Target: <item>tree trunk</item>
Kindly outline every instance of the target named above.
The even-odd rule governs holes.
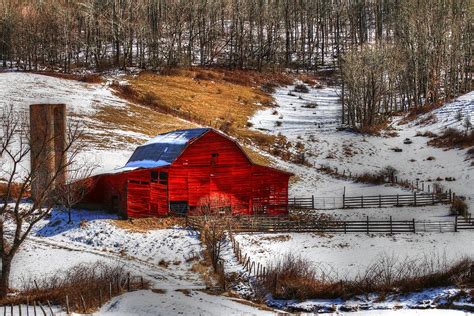
[[[2,267],[0,285],[0,298],[1,298],[5,297],[8,293],[9,289],[9,281],[11,268],[12,258],[10,257],[3,257],[2,260]]]

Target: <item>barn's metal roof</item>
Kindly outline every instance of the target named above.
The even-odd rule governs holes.
[[[177,130],[172,132],[161,134],[148,141],[136,149],[127,163],[123,168],[154,168],[169,165],[175,161],[181,154],[189,142],[201,136],[211,129],[209,128],[194,128],[196,129]]]

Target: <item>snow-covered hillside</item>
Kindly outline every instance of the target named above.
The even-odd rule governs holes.
[[[310,88],[308,93],[294,92],[295,85],[277,89],[273,95],[278,106],[274,109],[259,111],[252,119],[253,127],[276,135],[280,133],[285,136],[293,143],[300,142],[305,145],[308,160],[317,166],[326,165],[354,174],[369,172],[375,173],[388,166],[396,168],[398,178],[413,181],[419,180],[420,188],[425,181],[425,190],[437,182],[458,194],[473,198],[474,178],[474,169],[464,150],[445,150],[427,145],[429,138],[417,136],[417,132],[431,131],[437,133],[444,128],[454,126],[461,127],[462,121],[455,121],[456,113],[460,112],[464,118],[473,119],[474,103],[474,92],[469,93],[437,109],[432,113],[439,119],[433,124],[420,126],[413,122],[409,124],[399,125],[401,117],[395,119],[391,125],[397,135],[370,136],[337,130],[340,119],[340,102],[337,87]],[[359,188],[359,184],[351,183],[346,181],[339,183],[310,168],[293,169],[302,178],[306,188],[318,196],[328,196],[330,190],[336,193],[332,195],[340,196],[344,186],[350,195],[369,194],[386,194],[387,189],[379,186],[365,186],[371,189]],[[302,191],[297,183],[294,188],[300,196]],[[309,178],[313,179],[310,187],[305,180]],[[410,144],[403,143],[408,138],[412,140]],[[393,148],[400,148],[402,152],[395,152]],[[454,178],[455,181],[445,181],[446,178]],[[392,194],[398,194],[394,189]]]
[[[115,95],[110,84],[112,80],[120,80],[121,76],[108,77],[109,81],[99,84],[82,82],[32,73],[12,72],[0,72],[0,112],[10,107],[19,111],[27,111],[30,104],[41,103],[66,103],[68,119],[73,122],[79,122],[86,133],[85,148],[78,158],[95,168],[95,173],[111,170],[115,168],[124,166],[136,146],[161,133],[195,125],[172,116],[161,114],[148,108],[133,104]]]

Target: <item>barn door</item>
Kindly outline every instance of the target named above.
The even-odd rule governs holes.
[[[129,180],[127,187],[127,215],[130,217],[138,217],[149,216],[151,211],[150,206],[150,186],[149,182],[137,181],[133,180]]]
[[[151,215],[163,216],[168,214],[168,173],[163,171],[159,172],[152,172],[152,178],[150,186],[151,186],[150,205],[151,211],[150,209]]]

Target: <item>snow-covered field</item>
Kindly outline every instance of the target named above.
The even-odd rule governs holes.
[[[290,253],[308,260],[317,268],[330,273],[341,278],[353,278],[364,271],[382,257],[387,257],[402,261],[407,258],[412,259],[446,259],[450,262],[466,256],[474,257],[473,237],[470,231],[455,233],[426,233],[386,235],[382,234],[329,234],[323,235],[307,233],[267,234],[240,234],[235,237],[242,247],[242,251],[250,255],[252,259],[266,266],[270,266]]]
[[[117,217],[106,213],[81,211],[73,212],[73,222],[67,225],[67,214],[55,210],[51,217],[41,222],[15,258],[12,271],[12,287],[19,288],[30,282],[55,275],[58,271],[67,269],[81,263],[103,262],[112,265],[120,265],[136,276],[142,276],[151,282],[152,289],[160,289],[163,293],[155,293],[148,289],[124,294],[115,298],[101,308],[97,315],[222,315],[269,315],[275,314],[268,310],[262,310],[230,297],[210,295],[204,292],[205,286],[202,276],[192,270],[192,265],[202,259],[202,246],[195,231],[182,228],[159,229],[141,233],[128,231],[118,227],[111,222]],[[26,312],[25,306],[22,312]]]
[[[376,172],[388,166],[394,167],[398,172],[397,177],[411,181],[425,182],[425,190],[435,182],[439,182],[447,189],[452,189],[456,194],[466,196],[474,206],[474,168],[466,155],[466,150],[446,150],[426,145],[430,138],[415,136],[419,132],[429,131],[438,133],[448,127],[463,128],[463,118],[474,122],[474,92],[469,93],[441,107],[432,113],[438,118],[432,125],[418,125],[428,114],[409,124],[399,125],[400,118],[396,118],[391,125],[398,135],[394,137],[384,136],[369,136],[337,130],[340,122],[340,101],[338,88],[324,86],[322,89],[310,88],[309,93],[294,92],[294,85],[280,88],[273,94],[278,107],[259,111],[251,120],[255,128],[276,135],[280,133],[293,143],[300,142],[305,145],[309,162],[318,165],[328,165],[339,170],[359,174],[365,172]],[[378,186],[362,186],[355,184],[335,181],[322,175],[316,171],[296,169],[296,173],[302,178],[302,189],[298,184],[291,189],[300,196],[305,190],[322,197],[334,192],[333,195],[340,196],[345,185],[348,195],[371,194],[386,194],[388,189]],[[394,147],[402,148],[402,152],[393,152]],[[413,144],[403,144],[406,138],[411,140]],[[453,177],[455,181],[444,181],[445,177]],[[435,181],[439,177],[442,181]]]

